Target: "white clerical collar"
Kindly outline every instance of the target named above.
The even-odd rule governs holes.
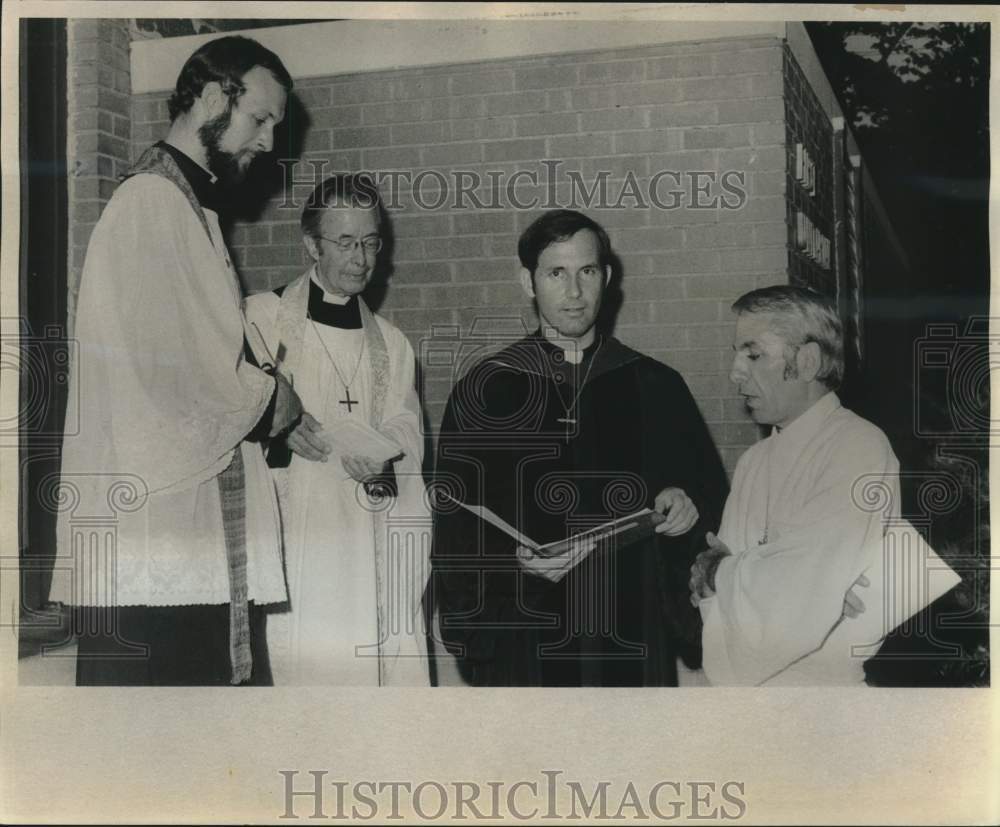
[[[830,391],[823,396],[802,414],[786,426],[779,429],[776,425],[772,430],[772,438],[780,440],[783,446],[803,445],[814,437],[819,431],[829,416],[842,406],[836,392]]]
[[[323,301],[330,304],[340,305],[342,306],[347,304],[351,298],[350,296],[343,296],[328,292],[319,281],[317,275],[315,265],[311,271],[310,277],[312,281],[323,292]]]

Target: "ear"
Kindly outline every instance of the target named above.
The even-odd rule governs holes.
[[[803,344],[796,353],[796,363],[799,374],[799,378],[807,382],[815,381],[822,364],[821,351],[818,343],[814,342]]]
[[[216,117],[224,111],[226,107],[226,97],[219,83],[212,81],[203,86],[199,99],[205,110],[206,115],[208,119]]]
[[[314,262],[318,262],[320,256],[320,252],[316,241],[312,236],[304,235],[303,240],[304,245],[310,257]]]
[[[535,298],[535,293],[531,274],[529,270],[523,267],[519,271],[521,285],[524,291],[529,298]]]
[[[603,288],[607,288],[609,286],[612,274],[612,269],[610,265],[605,265],[604,272],[605,277],[604,279]]]

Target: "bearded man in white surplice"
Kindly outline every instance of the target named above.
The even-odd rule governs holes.
[[[408,340],[394,325],[369,310],[361,295],[370,282],[382,242],[379,232],[385,219],[374,183],[363,175],[336,175],[322,182],[312,194],[301,217],[304,243],[314,265],[286,287],[247,299],[247,316],[260,332],[309,412],[284,440],[270,444],[267,458],[275,477],[281,511],[289,605],[268,615],[267,639],[275,685],[428,685],[425,631],[421,603],[429,566],[430,520],[422,475],[423,439],[420,407],[415,389],[415,357]]]
[[[887,633],[959,580],[900,516],[899,464],[883,431],[842,406],[836,394],[844,369],[842,326],[832,301],[814,291],[783,284],[750,292],[736,301],[737,319],[731,377],[756,423],[773,426],[771,435],[750,448],[738,463],[717,538],[712,535],[691,570],[692,600],[703,613],[703,668],[712,684],[859,685],[864,683],[863,662],[876,653]]]

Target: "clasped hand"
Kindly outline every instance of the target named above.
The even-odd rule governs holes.
[[[708,531],[706,538],[709,548],[699,553],[690,569],[691,575],[688,585],[691,592],[690,602],[696,607],[704,599],[711,597],[715,594],[715,575],[721,561],[731,553],[727,546],[712,533]],[[865,604],[857,593],[856,589],[868,587],[871,581],[862,573],[847,591],[844,598],[841,618],[855,619],[866,610]]]

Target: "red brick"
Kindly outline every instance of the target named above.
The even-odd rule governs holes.
[[[127,118],[115,117],[114,122],[114,136],[127,140],[129,140],[131,136],[131,121]]]
[[[479,71],[461,72],[454,74],[451,78],[451,94],[460,95],[512,91],[514,87],[514,75],[512,70],[505,70],[501,71]]]
[[[693,325],[686,329],[691,348],[718,348],[724,350],[732,345],[734,330],[734,324],[730,322],[726,324],[707,324]]]
[[[451,135],[454,140],[467,140],[471,139],[488,140],[511,138],[515,136],[515,122],[512,117],[504,118],[481,118],[470,120],[459,120],[451,121]]]
[[[391,83],[387,78],[371,77],[331,85],[331,96],[334,103],[339,104],[351,103],[358,104],[367,104],[372,102],[389,100],[392,95]]]
[[[516,134],[521,137],[556,134],[576,133],[578,129],[578,116],[574,113],[553,113],[555,114],[525,115],[515,117],[515,126]]]
[[[429,238],[425,240],[425,247],[428,258],[433,259],[452,259],[481,257],[483,253],[483,246],[481,236],[459,236],[452,238]]]
[[[332,128],[340,128],[356,126],[362,124],[362,106],[334,106],[327,108],[314,108],[309,109],[310,129]]]
[[[515,88],[520,90],[545,89],[562,86],[575,86],[578,81],[578,71],[576,66],[570,65],[568,66],[549,66],[527,69],[515,70],[514,78]]]
[[[470,211],[465,213],[457,213],[453,214],[454,232],[459,235],[468,234],[481,234],[479,235],[513,232],[515,224],[513,216],[505,212]]]
[[[394,272],[393,279],[401,283],[421,285],[430,284],[447,284],[453,281],[452,271],[455,266],[453,262],[415,262],[398,265]]]
[[[387,297],[387,304],[392,307],[394,318],[394,323],[404,331],[430,334],[431,326],[453,324],[455,320],[453,310],[449,309],[404,307],[390,293]]]
[[[481,118],[487,114],[487,98],[480,96],[473,97],[457,97],[452,99],[450,103],[450,117],[457,119],[462,119]],[[507,112],[496,113],[491,111],[490,114],[507,114]]]
[[[399,100],[434,97],[440,97],[449,95],[449,77],[442,75],[431,76],[400,78],[394,78],[391,83],[393,98]]]
[[[779,46],[759,49],[735,49],[730,52],[720,53],[713,56],[714,62],[714,75],[726,75],[730,74],[747,75],[762,73],[780,73],[782,69],[782,52]]]
[[[465,261],[456,263],[456,280],[463,283],[476,282],[508,282],[517,283],[517,275],[519,271],[519,263],[510,259],[511,248],[508,246],[505,257],[501,258],[486,257],[479,261],[473,262]]]
[[[422,303],[424,307],[450,308],[466,308],[483,306],[485,302],[485,292],[483,286],[462,284],[460,271],[456,274],[460,284],[437,287],[422,287]]]
[[[442,237],[450,236],[452,232],[451,217],[446,214],[433,214],[423,215],[413,214],[394,217],[393,222],[393,232],[396,238],[419,238]]]
[[[679,325],[631,325],[615,331],[621,340],[627,345],[647,354],[651,351],[666,350],[673,351],[687,348],[687,329]]]
[[[719,349],[706,349],[702,350],[674,350],[667,355],[668,363],[673,367],[686,375],[711,372],[718,372],[722,371],[723,351]]]
[[[96,223],[102,213],[104,205],[100,200],[91,201],[75,200],[72,210],[73,221],[81,223]]]
[[[590,111],[582,113],[580,117],[580,123],[581,131],[586,132],[614,131],[638,129],[645,129],[649,124],[649,108],[631,108],[629,109],[611,109]]]
[[[713,75],[712,57],[704,55],[687,55],[660,58],[647,61],[647,75],[650,79],[661,78],[683,78]]]
[[[771,123],[754,124],[751,128],[752,136],[751,143],[758,146],[763,145],[784,145],[786,142],[786,128],[783,122]]]
[[[714,126],[688,129],[683,132],[684,149],[730,148],[750,145],[750,132],[749,127],[742,125],[731,125],[729,126]]]
[[[420,165],[420,149],[416,147],[395,147],[387,149],[367,149],[363,151],[363,161],[366,168],[372,170],[391,170],[414,169]]]
[[[379,127],[366,127],[332,130],[332,147],[336,149],[365,148],[390,145],[390,131],[388,127],[381,126]]]
[[[722,270],[729,272],[784,272],[787,265],[787,250],[785,246],[779,247],[759,248],[744,250],[729,250],[720,252]]]
[[[643,302],[677,300],[685,299],[683,279],[662,276],[650,278],[639,278],[627,277],[623,280],[622,288],[626,301],[633,302]]]
[[[617,105],[614,89],[603,87],[592,87],[594,88],[574,89],[571,93],[571,105],[573,109],[579,111],[591,109],[609,109]]]
[[[751,275],[729,275],[731,271],[727,270],[725,275],[718,274],[694,276],[687,279],[687,295],[693,299],[704,299],[711,298],[718,299],[728,307],[732,302],[745,293],[756,288],[756,278]]]
[[[297,84],[293,93],[304,106],[308,110],[312,111],[314,108],[330,106],[332,101],[331,92],[331,88],[327,85],[303,86]]]
[[[785,198],[780,196],[751,197],[743,208],[735,210],[719,210],[718,217],[720,221],[753,222],[774,220],[785,214]]]
[[[658,129],[630,132],[625,132],[615,135],[614,147],[616,152],[633,154],[640,153],[660,152],[683,149],[682,131],[677,129]]]
[[[754,243],[758,245],[765,246],[775,244],[787,243],[788,239],[788,225],[783,222],[776,221],[772,222],[754,225]]]
[[[430,166],[448,166],[458,164],[474,164],[482,162],[483,144],[476,142],[467,143],[446,143],[435,146],[428,146],[423,149],[423,164]]]
[[[297,266],[305,263],[306,252],[304,248],[300,246],[279,247],[267,246],[247,248],[245,263],[247,267]]]
[[[625,85],[613,87],[617,104],[625,107],[649,104],[659,104],[675,102],[681,100],[682,86],[679,81],[654,81],[636,85]]]
[[[535,138],[533,139],[522,139],[496,142],[487,144],[483,147],[484,159],[487,163],[524,159],[525,160],[536,160],[548,157],[546,153],[546,140]]]
[[[547,110],[547,97],[544,91],[531,91],[533,92],[490,95],[480,100],[486,100],[486,113],[492,116],[536,112],[542,112]]]
[[[585,135],[554,137],[548,139],[548,158],[589,157],[610,155],[612,151],[612,136],[607,134],[592,134]]]
[[[749,100],[718,101],[715,105],[718,111],[718,123],[776,122],[784,122],[784,100],[780,97],[771,97]]]
[[[401,125],[393,125],[390,129],[390,143],[396,145],[438,143],[452,139],[451,138],[449,121],[437,121],[433,122]]]
[[[630,252],[635,252],[678,249],[682,246],[683,237],[680,229],[661,227],[649,227],[638,229],[616,229],[613,233],[615,248]]]
[[[778,73],[773,73],[750,76],[750,96],[756,98],[764,98],[782,95],[784,87],[782,74]]]
[[[385,104],[365,104],[362,109],[362,122],[367,125],[399,123],[422,120],[425,102],[419,101],[396,101]]]
[[[128,96],[124,94],[118,93],[111,89],[103,88],[98,89],[98,107],[107,111],[127,117],[130,115],[130,101]]]
[[[750,225],[732,224],[708,224],[704,225],[685,227],[684,247],[690,249],[704,248],[739,247],[745,248],[752,247],[755,242],[754,226]]]
[[[751,86],[750,80],[746,77],[734,77],[730,76],[717,78],[693,78],[683,81],[681,93],[684,100],[697,101],[740,98],[750,96]]]
[[[329,152],[332,148],[332,139],[333,131],[328,129],[318,129],[310,128],[305,137],[303,148],[303,153]]]
[[[584,64],[580,70],[580,84],[609,83],[631,81],[642,81],[645,77],[645,65],[643,61],[637,60],[630,61],[608,62],[597,62]]]

